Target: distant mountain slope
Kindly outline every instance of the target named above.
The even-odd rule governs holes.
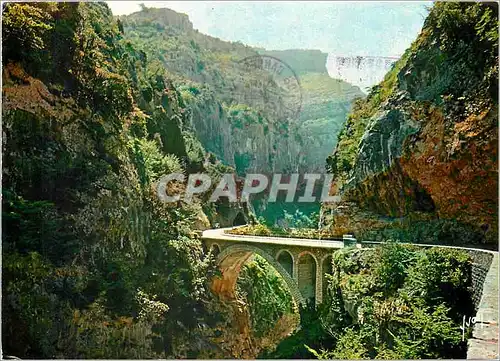
[[[258,49],[260,54],[276,57],[290,66],[296,73],[302,89],[302,106],[300,115],[298,119],[298,133],[302,141],[305,160],[309,166],[308,171],[324,172],[324,164],[320,161],[327,158],[336,145],[338,135],[345,122],[346,116],[350,109],[353,99],[365,96],[360,89],[341,80],[332,78],[328,75],[326,67],[327,54],[317,50],[296,50],[270,51]]]
[[[168,9],[148,8],[130,15],[120,17],[124,30],[124,37],[136,47],[143,49],[149,59],[159,66],[166,67],[175,79],[184,100],[191,110],[191,121],[198,137],[206,149],[214,153],[224,162],[235,167],[240,174],[248,172],[290,172],[324,170],[324,161],[335,145],[338,130],[343,123],[351,102],[355,97],[364,95],[358,89],[344,82],[329,78],[325,69],[326,53],[308,50],[270,51],[252,48],[239,43],[226,42],[197,32],[184,14],[180,14]],[[302,96],[301,112],[299,116],[287,113],[287,100],[283,97],[278,78],[269,77],[267,71],[241,66],[245,59],[255,57],[260,54],[280,59],[292,68],[302,86],[302,94],[292,94],[297,97]],[[318,134],[318,128],[323,128],[324,134]]]
[[[358,88],[339,80],[331,78],[326,73],[312,72],[300,74],[299,78],[303,92],[302,111],[299,118],[299,131],[304,147],[307,151],[305,156],[308,163],[311,164],[311,170],[324,171],[324,164],[318,164],[318,160],[325,160],[336,146],[338,135],[344,124],[346,119],[346,113],[350,111],[352,100],[364,96]]]
[[[256,48],[259,54],[276,57],[287,63],[298,75],[309,72],[327,74],[327,70],[325,66],[327,58],[327,54],[317,50],[292,49],[288,50],[268,50],[260,48]]]

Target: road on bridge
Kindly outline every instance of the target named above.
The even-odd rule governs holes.
[[[299,246],[321,248],[338,249],[344,247],[344,242],[341,240],[328,240],[312,239],[300,238],[282,237],[239,235],[226,233],[225,231],[240,227],[239,226],[227,228],[211,229],[203,231],[202,235],[202,239],[218,240],[238,242],[239,241],[249,242],[263,244],[273,244],[282,245]]]

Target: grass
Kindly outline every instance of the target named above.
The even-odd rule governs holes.
[[[341,237],[333,235],[326,230],[321,230],[310,228],[288,228],[288,229],[277,227],[272,227],[262,224],[258,224],[254,225],[248,225],[225,231],[229,234],[257,236],[268,236],[289,238],[324,239],[338,240]]]

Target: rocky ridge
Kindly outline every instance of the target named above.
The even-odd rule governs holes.
[[[335,173],[345,203],[343,210],[324,206],[325,222],[338,232],[354,229],[340,216],[351,203],[351,219],[357,219],[355,230],[360,234],[375,229],[362,223],[367,219],[378,219],[380,224],[376,229],[392,228],[408,230],[416,222],[426,220],[428,228],[434,232],[434,241],[460,242],[497,242],[498,228],[498,181],[497,162],[498,140],[498,87],[497,6],[488,4],[438,3],[431,11],[417,39],[378,86],[373,87],[366,100],[357,102],[339,138],[335,153],[328,160],[329,169]],[[462,236],[450,236],[451,229],[468,229]],[[413,237],[410,232],[403,236],[399,232],[397,238]],[[358,217],[361,212],[371,214]]]

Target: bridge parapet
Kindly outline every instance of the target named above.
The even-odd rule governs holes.
[[[225,261],[230,255],[239,254],[238,260],[248,259],[251,254],[258,254],[267,260],[283,278],[288,285],[297,303],[303,303],[308,299],[313,299],[317,305],[322,302],[325,280],[323,268],[330,268],[327,260],[331,260],[330,256],[337,250],[344,247],[344,240],[318,240],[276,237],[266,237],[226,234],[224,229],[204,231],[202,238],[207,249],[214,249],[217,254],[217,261],[221,268],[224,280],[226,270],[234,279],[225,278],[226,287],[232,287],[236,283],[237,273],[225,266]]]

